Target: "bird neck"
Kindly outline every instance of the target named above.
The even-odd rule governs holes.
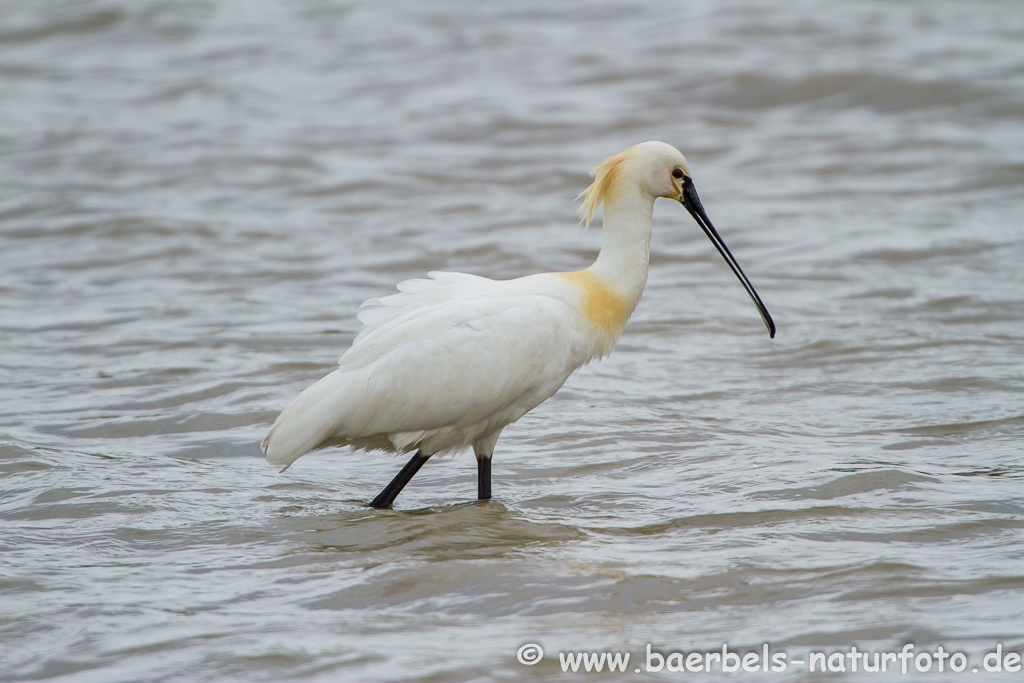
[[[647,281],[652,220],[654,198],[637,188],[630,192],[615,192],[603,202],[603,225],[602,246],[597,259],[591,269],[625,301],[631,312],[641,297]]]

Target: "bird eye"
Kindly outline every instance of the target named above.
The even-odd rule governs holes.
[[[677,168],[672,171],[672,176],[677,179],[680,179],[684,177],[684,173],[683,172],[680,168]]]

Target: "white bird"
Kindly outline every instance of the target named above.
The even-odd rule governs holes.
[[[478,499],[491,498],[491,463],[494,447],[503,429],[553,395],[576,369],[611,352],[641,296],[647,280],[654,199],[662,197],[680,201],[700,225],[750,294],[773,338],[776,330],[768,311],[706,215],[695,190],[687,161],[677,149],[663,142],[648,141],[608,158],[591,172],[593,183],[582,193],[581,220],[590,223],[598,206],[603,204],[603,231],[601,251],[593,265],[581,271],[534,274],[510,280],[494,280],[464,273],[430,272],[428,278],[400,282],[397,294],[364,302],[357,317],[365,326],[341,358],[337,369],[302,392],[278,417],[261,445],[268,461],[286,468],[310,450],[330,445],[347,445],[357,449],[416,453],[394,479],[369,505],[376,508],[387,508],[431,455],[472,446],[478,463]]]

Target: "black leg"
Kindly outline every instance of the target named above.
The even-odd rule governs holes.
[[[477,457],[478,471],[478,500],[486,500],[491,498],[491,457]]]
[[[427,460],[429,459],[430,455],[424,455],[418,451],[412,458],[384,489],[369,505],[374,508],[386,508],[391,506],[394,500]]]

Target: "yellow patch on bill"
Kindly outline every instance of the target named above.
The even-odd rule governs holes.
[[[582,288],[584,294],[583,311],[586,318],[594,327],[606,334],[616,337],[621,333],[632,312],[624,299],[605,285],[594,273],[588,269],[580,271],[562,273],[558,274]]]

